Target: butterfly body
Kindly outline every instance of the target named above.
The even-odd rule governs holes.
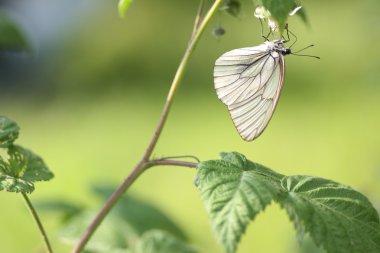
[[[216,60],[214,70],[214,81],[215,87],[218,97],[227,107],[236,128],[243,139],[247,141],[251,141],[259,136],[265,129],[271,118],[279,98],[284,79],[285,67],[284,56],[291,53],[291,49],[284,46],[285,40],[275,40],[273,41],[266,41],[262,44],[254,47],[235,49],[224,54]]]

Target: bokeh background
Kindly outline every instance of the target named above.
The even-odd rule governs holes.
[[[30,53],[0,54],[0,113],[18,122],[22,130],[18,143],[40,154],[56,176],[51,182],[37,184],[31,199],[35,202],[48,199],[67,200],[99,208],[102,204],[90,194],[90,186],[100,183],[119,184],[140,158],[155,128],[173,76],[186,47],[199,1],[153,1],[135,0],[124,20],[117,16],[117,1],[86,0],[80,1],[12,0],[0,2],[2,10],[17,22],[29,40],[32,48]],[[324,177],[349,185],[365,194],[376,207],[380,206],[380,51],[377,44],[380,39],[380,2],[376,0],[356,1],[305,1],[304,5],[310,23],[306,26],[298,16],[289,20],[290,29],[299,37],[294,49],[313,44],[317,45],[303,53],[321,56],[321,60],[305,57],[287,56],[285,84],[276,112],[264,134],[252,143],[243,142],[235,130],[225,107],[217,98],[213,86],[212,72],[214,60],[225,51],[262,43],[259,23],[253,16],[254,7],[251,1],[245,0],[239,19],[223,13],[214,19],[198,45],[187,70],[162,135],[155,151],[155,156],[192,154],[203,160],[217,158],[220,151],[237,151],[258,162],[287,175],[302,174]],[[205,210],[193,182],[196,172],[191,169],[171,167],[156,167],[143,175],[129,190],[130,194],[156,206],[180,225],[192,242],[203,252],[223,252],[213,236]],[[283,210],[272,204],[250,226],[239,247],[239,253],[256,252],[277,253],[298,252],[298,248],[294,229]],[[20,196],[0,191],[0,253],[38,252],[41,247],[40,238]],[[61,243],[56,237],[60,227],[55,216],[40,213],[57,252],[68,252],[70,248]],[[211,35],[211,28],[221,25],[227,30],[224,37],[217,39]]]

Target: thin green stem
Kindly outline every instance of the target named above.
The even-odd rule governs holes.
[[[183,167],[196,168],[198,164],[198,163],[191,162],[185,161],[174,160],[166,159],[159,159],[157,160],[152,160],[147,163],[147,165],[148,167],[159,166],[159,165],[164,166],[162,165],[171,166],[179,166]]]
[[[46,249],[47,252],[49,253],[53,253],[53,251],[47,235],[43,227],[41,220],[40,220],[38,215],[30,200],[27,195],[27,194],[22,192],[21,194],[33,218],[36,223],[44,242]]]
[[[197,20],[195,23],[195,31],[192,35],[189,42],[188,46],[178,68],[169,91],[160,119],[149,145],[144,154],[143,159],[145,161],[149,160],[150,157],[161,133],[165,123],[171,107],[175,93],[178,88],[184,72],[186,68],[190,58],[197,44],[207,25],[213,16],[216,12],[219,6],[223,0],[216,0],[200,24]],[[201,14],[198,13],[196,21]],[[201,5],[204,4],[202,0]]]
[[[189,158],[194,160],[198,162],[199,163],[200,163],[200,159],[195,156],[191,155],[179,155],[177,156],[167,156],[155,159],[151,159],[154,160],[162,160],[177,159]]]
[[[140,162],[135,167],[130,174],[124,181],[115,191],[107,201],[86,230],[72,252],[73,253],[78,253],[82,251],[94,232],[112,208],[118,201],[123,194],[132,184],[147,168],[155,165],[159,165],[160,162],[156,161],[154,165],[149,160],[155,147],[164,126],[170,110],[176,90],[177,90],[189,60],[200,38],[211,18],[216,12],[223,0],[216,0],[203,19],[199,22],[202,8],[199,9],[196,19],[192,36],[191,37],[188,46],[177,70],[173,80],[164,106],[157,126],[152,138]],[[203,5],[203,1],[201,1],[201,5]],[[179,165],[177,160],[176,165]],[[187,165],[190,165],[189,161]],[[170,165],[174,165],[172,162]]]

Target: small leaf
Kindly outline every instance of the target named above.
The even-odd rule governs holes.
[[[7,160],[5,160],[0,156],[0,190],[5,190],[11,192],[22,192],[31,193],[34,189],[33,182],[40,181],[45,181],[50,180],[54,176],[52,172],[46,166],[41,158],[30,151],[21,147],[17,145],[13,145],[8,148],[8,154],[9,156]]]
[[[253,163],[249,161],[241,154],[234,152],[230,153],[221,153],[222,160],[213,160],[200,163],[198,167],[198,188],[200,191],[208,213],[211,218],[212,225],[218,239],[224,246],[227,252],[235,252],[239,241],[250,221],[254,219],[257,214],[265,209],[265,208],[272,200],[276,198],[280,191],[280,181],[283,176],[259,164]]]
[[[306,231],[318,246],[321,245],[326,249],[328,253],[376,253],[380,252],[380,230],[379,217],[376,211],[366,197],[350,188],[329,180],[307,176],[291,176],[283,178],[281,182],[282,186],[288,193],[284,197],[279,199],[280,204],[286,209],[298,232],[300,239]]]
[[[19,50],[24,50],[28,48],[28,43],[20,30],[10,19],[5,16],[0,14],[0,51]]]
[[[239,0],[224,0],[223,4],[220,8],[220,10],[225,11],[231,15],[235,17],[236,17],[240,14],[241,8],[241,4]]]
[[[119,16],[123,18],[124,17],[127,10],[130,6],[133,0],[119,0],[118,7],[119,12]]]
[[[305,8],[301,7],[303,8],[300,8],[300,9],[296,11],[296,15],[297,15],[301,18],[304,23],[308,24],[308,19],[306,13]],[[293,7],[293,11],[298,8],[302,6],[301,2],[300,0],[296,0],[294,3]]]
[[[301,18],[304,23],[308,24],[308,18],[306,14],[306,12],[304,8],[300,9],[296,14],[297,15]]]
[[[276,21],[277,25],[273,25],[278,27],[281,33],[282,33],[285,27],[286,22],[289,15],[294,9],[301,5],[300,1],[298,0],[257,0],[258,4],[263,6],[270,12],[271,16],[268,20],[272,20],[272,18]],[[304,8],[303,8],[296,13],[306,22],[307,20]]]
[[[0,148],[6,148],[11,145],[13,144],[13,143],[17,138],[19,134],[19,127],[15,121],[9,119],[9,118],[2,116],[0,116]],[[1,30],[0,33],[1,35]]]
[[[293,9],[295,5],[295,0],[262,0],[263,6],[268,10],[269,10],[272,16],[278,23],[281,32],[284,28],[289,14]]]
[[[151,230],[144,233],[141,238],[137,244],[134,252],[139,253],[194,253],[198,252],[195,249],[181,241],[167,232],[159,230]]]

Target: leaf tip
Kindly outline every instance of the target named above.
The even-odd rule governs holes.
[[[118,10],[119,16],[120,18],[124,18],[125,16],[125,14],[127,10],[130,6],[133,0],[119,0],[118,6]]]

